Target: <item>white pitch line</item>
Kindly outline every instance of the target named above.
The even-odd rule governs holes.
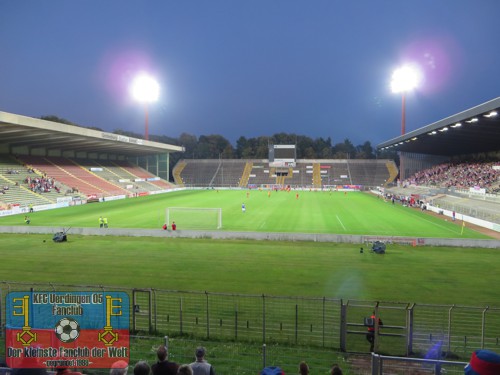
[[[345,232],[346,230],[346,229],[339,217],[337,214],[336,217],[339,222],[344,230]]]

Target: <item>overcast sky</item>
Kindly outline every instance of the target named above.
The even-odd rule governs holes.
[[[143,71],[155,76],[161,88],[159,101],[149,105],[149,133],[177,137],[184,132],[196,135],[221,134],[234,143],[239,136],[253,137],[283,132],[331,139],[334,144],[348,138],[356,145],[369,140],[374,146],[401,134],[401,95],[392,93],[390,87],[391,73],[404,62],[420,66],[423,78],[419,88],[406,96],[406,132],[411,131],[500,96],[500,0],[175,0],[0,0],[0,110],[35,117],[55,115],[84,126],[96,126],[108,131],[123,129],[144,134],[144,106],[130,98],[129,87],[134,76]]]

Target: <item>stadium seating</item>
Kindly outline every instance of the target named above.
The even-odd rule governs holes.
[[[312,160],[298,159],[294,167],[273,168],[269,166],[268,160],[262,159],[247,160],[237,159],[213,159],[203,160],[185,159],[178,162],[173,173],[176,184],[189,187],[233,187],[281,185],[306,188],[319,188],[323,186],[334,186],[350,184],[369,186],[380,186],[392,182],[396,176],[393,171],[396,167],[393,161],[385,160],[340,160],[336,159],[320,160]]]
[[[35,205],[41,205],[51,203],[55,203],[59,194],[55,189],[51,189],[51,191],[39,192],[32,191],[29,185],[25,181],[27,177],[42,177],[24,165],[19,163],[15,158],[4,155],[0,155],[0,193],[0,208],[6,208],[10,205],[18,205],[22,206]],[[62,189],[66,187],[57,181],[57,186]]]
[[[65,195],[84,197],[90,196],[103,197],[114,195],[124,195],[139,194],[172,188],[173,185],[126,161],[97,160],[85,159],[72,159],[60,157],[18,156],[0,155],[0,209],[6,209],[14,205],[19,205],[23,207],[56,203],[58,198]],[[38,183],[33,183],[34,180],[41,181],[41,185],[49,188],[37,189]]]

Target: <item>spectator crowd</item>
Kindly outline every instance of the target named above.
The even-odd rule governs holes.
[[[460,189],[479,188],[483,188],[489,193],[496,193],[500,192],[499,177],[500,179],[500,169],[493,167],[497,166],[500,167],[500,163],[496,162],[490,162],[488,163],[462,163],[458,164],[450,163],[445,163],[434,166],[431,168],[420,171],[416,173],[405,181],[403,186],[412,185],[434,186],[447,188],[454,187]]]

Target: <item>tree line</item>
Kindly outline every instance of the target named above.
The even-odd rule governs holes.
[[[177,145],[185,148],[185,153],[174,153],[170,155],[170,160],[173,165],[180,159],[268,159],[269,144],[296,145],[296,154],[298,159],[372,159],[379,158],[396,159],[397,155],[393,152],[376,153],[369,140],[356,146],[347,138],[342,142],[334,143],[330,137],[326,138],[320,137],[314,139],[308,136],[282,132],[270,136],[248,137],[240,136],[234,146],[224,136],[215,134],[198,136],[191,134],[183,133],[177,138],[164,135],[149,134],[149,140],[161,143]],[[79,125],[55,116],[45,116],[41,119],[77,126]],[[143,135],[133,132],[117,129],[113,133],[141,139]],[[94,130],[103,131],[102,129],[94,127],[86,127]]]

